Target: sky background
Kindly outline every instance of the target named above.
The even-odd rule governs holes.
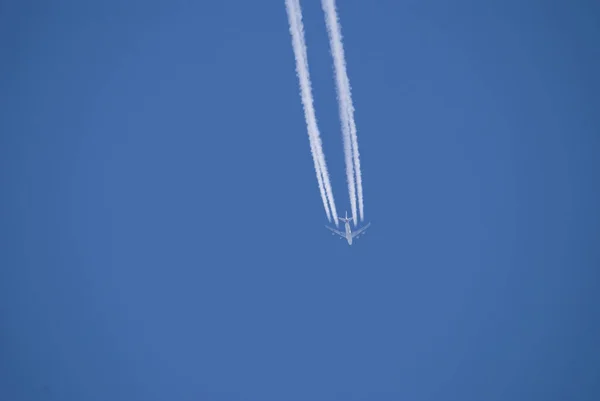
[[[600,212],[600,46],[600,4],[594,1],[338,1],[361,152],[366,221],[373,222],[368,232],[351,246],[330,234],[317,185],[300,98],[284,1],[230,1],[184,2],[2,2],[0,10],[0,401],[422,400],[515,400],[600,400]],[[302,1],[315,105],[338,211],[349,209],[331,56],[320,2]]]

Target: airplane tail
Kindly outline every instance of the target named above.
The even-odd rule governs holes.
[[[345,218],[338,217],[339,220],[345,223],[351,221],[352,219],[347,217],[347,212],[346,210],[345,217]]]

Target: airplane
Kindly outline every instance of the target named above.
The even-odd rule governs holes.
[[[337,234],[343,238],[347,240],[349,245],[352,245],[353,238],[357,237],[361,234],[370,226],[370,222],[363,227],[353,232],[351,229],[349,222],[353,219],[347,217],[347,211],[344,218],[338,217],[338,219],[344,222],[345,226],[345,233],[330,227],[326,225],[325,227],[332,231],[333,233]]]

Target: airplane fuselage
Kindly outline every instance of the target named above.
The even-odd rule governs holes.
[[[349,245],[352,245],[352,231],[350,225],[348,221],[346,221],[345,224],[345,228],[346,238],[348,242]]]

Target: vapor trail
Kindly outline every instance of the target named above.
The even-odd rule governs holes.
[[[310,145],[320,191],[325,210],[329,221],[333,218],[335,224],[338,225],[338,218],[326,164],[314,109],[314,103],[311,86],[302,18],[302,14],[299,2],[299,0],[286,0],[286,7],[296,64],[296,70],[299,81],[302,100]]]
[[[322,0],[322,7],[324,11],[327,29],[330,42],[330,47],[334,62],[334,66],[339,107],[339,111],[342,129],[346,166],[346,170],[353,221],[356,226],[357,222],[356,209],[356,199],[358,198],[360,216],[361,222],[364,218],[364,209],[362,179],[355,120],[354,119],[354,108],[351,95],[351,89],[346,69],[346,63],[342,40],[341,30],[335,4],[335,0]]]

